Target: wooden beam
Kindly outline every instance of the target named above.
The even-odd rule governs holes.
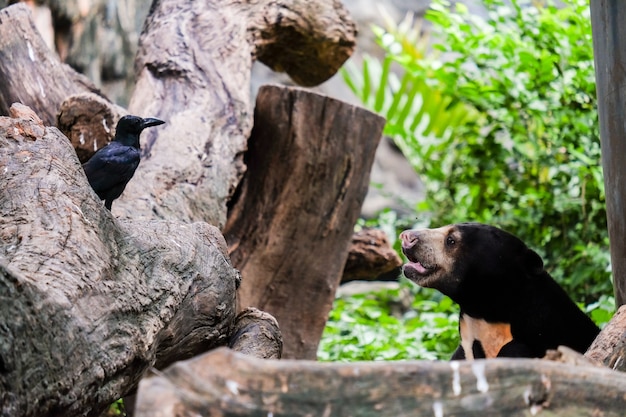
[[[602,157],[606,195],[607,216],[615,294],[617,307],[626,303],[626,126],[623,119],[626,114],[626,24],[626,3],[622,0],[595,0],[590,2],[596,74]]]

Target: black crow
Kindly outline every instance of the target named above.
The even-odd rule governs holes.
[[[143,118],[136,116],[128,115],[121,118],[117,125],[114,139],[106,146],[97,151],[83,166],[86,175],[90,184],[98,196],[105,201],[105,207],[111,211],[112,201],[118,198],[133,175],[140,162],[140,144],[139,140],[140,134],[145,128],[159,125],[166,122],[155,118]]]

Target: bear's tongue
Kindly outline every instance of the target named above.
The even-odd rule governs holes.
[[[424,274],[428,272],[428,269],[423,266],[419,261],[415,261],[417,262],[409,262],[410,265],[420,274]]]

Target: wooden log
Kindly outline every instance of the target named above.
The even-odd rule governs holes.
[[[271,7],[252,7],[246,10],[246,18],[250,20],[249,37],[254,40],[255,49],[254,53],[258,60],[277,72],[286,72],[294,82],[303,86],[315,86],[327,80],[335,74],[352,53],[356,45],[357,27],[340,1],[320,1],[312,2],[308,0],[280,0],[270,3]]]
[[[586,357],[605,366],[618,371],[626,372],[626,306],[621,306],[608,324],[601,331],[585,354]]]
[[[352,235],[352,241],[341,281],[346,282],[354,280],[374,280],[382,275],[399,268],[403,264],[402,260],[391,246],[386,234],[381,229],[362,229]]]
[[[50,51],[34,25],[29,9],[24,3],[19,3],[0,10],[0,115],[8,115],[9,108],[13,102],[19,102],[32,108],[41,118],[46,125],[54,125],[60,105],[68,95],[87,92],[99,93],[95,86],[85,77],[79,74],[66,65],[61,63],[54,53]]]
[[[93,93],[82,93],[67,97],[61,104],[57,117],[56,125],[70,140],[76,152],[81,163],[88,161],[97,150],[107,145],[113,138],[115,134],[115,128],[119,119],[128,113],[125,109],[112,104],[107,100]]]
[[[269,314],[252,307],[248,307],[238,314],[230,338],[228,346],[235,351],[264,359],[280,359],[282,355],[283,342],[281,333],[277,322],[275,318]]]
[[[242,273],[242,284],[238,293],[241,307],[253,306],[270,313],[277,319],[284,337],[284,358],[316,358],[317,347],[343,271],[354,226],[367,190],[370,169],[385,120],[364,109],[296,88],[265,86],[260,89],[257,99],[254,128],[251,136],[247,158],[248,172],[232,205],[224,232],[233,263]]]
[[[623,416],[625,407],[626,375],[605,368],[571,365],[536,359],[501,359],[446,362],[411,361],[405,362],[323,363],[287,360],[260,360],[221,348],[187,361],[176,363],[161,373],[142,380],[138,392],[137,417],[155,417],[177,415],[218,416],[357,416],[361,417],[440,416],[458,417],[477,416],[521,416],[538,415],[561,416]]]
[[[47,128],[31,110],[17,104],[9,110],[13,116],[0,118],[0,415],[17,416],[95,415],[114,401],[134,389],[144,371],[150,367],[164,367],[173,362],[227,343],[235,315],[236,287],[240,276],[229,264],[225,242],[218,229],[203,223],[186,224],[169,221],[136,221],[116,220],[92,191],[70,143],[56,128]]]
[[[356,30],[340,2],[333,0],[308,1],[294,0],[245,2],[229,0],[209,0],[189,2],[164,0],[154,3],[141,36],[136,65],[137,85],[129,105],[129,113],[157,117],[168,122],[158,131],[146,132],[143,158],[136,174],[142,181],[131,182],[112,210],[117,216],[178,219],[189,222],[202,220],[222,228],[227,218],[227,203],[245,171],[243,156],[252,125],[252,115],[250,99],[250,74],[253,61],[258,57],[271,67],[287,71],[294,79],[307,85],[319,83],[333,75],[354,49]]]
[[[601,364],[591,359],[577,351],[566,346],[558,346],[556,350],[548,350],[545,355],[544,359],[555,361],[572,365],[576,365],[595,366],[601,367]]]

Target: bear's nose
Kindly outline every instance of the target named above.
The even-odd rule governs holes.
[[[405,230],[399,236],[402,242],[402,246],[406,248],[409,248],[415,245],[419,240],[418,232],[414,230]]]

